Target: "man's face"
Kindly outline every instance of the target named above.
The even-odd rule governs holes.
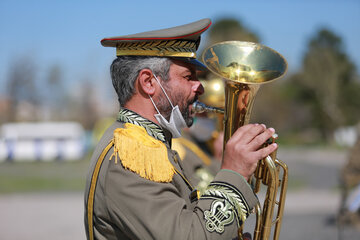
[[[193,116],[191,113],[191,106],[193,102],[197,100],[198,96],[202,94],[204,91],[203,87],[196,77],[196,69],[194,65],[180,61],[174,60],[170,67],[169,74],[169,79],[167,82],[161,81],[161,83],[174,106],[178,105],[186,123],[190,127],[193,123]],[[169,119],[172,109],[170,104],[163,92],[159,97],[157,101],[159,111],[161,112],[166,119]]]

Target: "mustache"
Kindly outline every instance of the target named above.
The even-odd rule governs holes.
[[[195,95],[193,99],[194,100],[192,100],[188,102],[188,106],[192,105],[194,102],[198,101],[198,95]]]

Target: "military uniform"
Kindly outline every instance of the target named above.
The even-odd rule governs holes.
[[[127,115],[123,122],[115,122],[106,132],[100,141],[92,157],[90,171],[87,179],[85,197],[85,225],[88,239],[221,239],[232,239],[236,237],[238,229],[257,203],[257,199],[250,187],[242,176],[232,171],[222,170],[217,174],[200,199],[197,199],[192,186],[183,174],[182,164],[176,151],[171,150],[171,134],[150,121],[129,110],[121,109],[119,116]],[[170,181],[158,181],[150,180],[123,166],[124,158],[117,161],[113,158],[114,152],[114,133],[116,129],[123,129],[125,121],[147,129],[146,135],[159,141],[166,146],[167,158],[175,170]]]
[[[146,118],[128,109],[121,108],[116,122],[104,133],[93,154],[86,183],[85,196],[85,226],[87,239],[198,239],[233,239],[237,237],[238,230],[259,200],[245,179],[238,173],[228,170],[220,170],[200,197],[186,176],[178,153],[171,149],[171,134]],[[117,56],[147,56],[170,57],[199,66],[203,66],[196,58],[196,53],[200,40],[200,34],[212,24],[208,18],[193,23],[169,29],[118,37],[106,38],[101,41],[102,45],[116,48]]]
[[[173,139],[172,144],[172,149],[178,152],[182,163],[185,175],[186,175],[191,183],[202,193],[213,179],[216,174],[220,169],[221,165],[221,162],[208,155],[208,154],[199,147],[189,134],[183,132],[183,137]]]

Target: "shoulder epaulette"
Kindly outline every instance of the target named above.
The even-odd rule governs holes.
[[[167,149],[164,143],[148,135],[146,131],[143,127],[128,123],[124,123],[124,128],[115,129],[113,138],[114,144],[114,152],[110,158],[110,160],[115,157],[115,164],[120,159],[122,165],[126,168],[136,173],[146,179],[157,182],[171,182],[174,174],[175,170],[168,158]]]

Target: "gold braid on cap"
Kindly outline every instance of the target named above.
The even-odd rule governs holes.
[[[117,48],[117,53],[116,51],[117,56],[127,55],[132,56],[130,55],[137,56],[149,56],[172,57],[181,57],[196,58],[196,51],[198,47],[199,43],[199,38],[197,41],[181,40],[158,40],[152,41],[130,42],[124,42],[118,43]]]

